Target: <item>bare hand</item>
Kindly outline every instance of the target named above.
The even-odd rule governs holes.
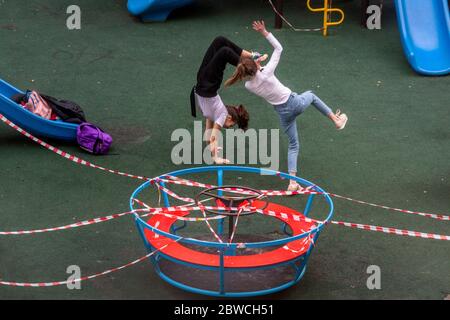
[[[264,21],[262,20],[260,21],[254,21],[252,25],[252,26],[254,30],[263,34],[263,33],[267,33],[267,32]]]
[[[230,162],[230,160],[224,158],[218,157],[214,157],[214,159],[213,159],[215,163],[219,165],[224,164],[229,164]]]

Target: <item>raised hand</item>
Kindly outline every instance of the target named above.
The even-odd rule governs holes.
[[[267,32],[264,21],[260,20],[262,21],[254,21],[252,24],[253,29],[256,31],[261,33],[262,34],[267,33]]]

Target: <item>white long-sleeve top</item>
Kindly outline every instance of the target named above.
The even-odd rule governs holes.
[[[265,99],[269,103],[273,105],[279,105],[284,103],[288,100],[290,95],[292,92],[289,88],[285,87],[277,78],[274,73],[280,59],[283,48],[279,41],[274,37],[272,33],[269,33],[266,38],[274,48],[274,51],[267,65],[260,69],[252,79],[245,82],[246,89],[255,94]]]

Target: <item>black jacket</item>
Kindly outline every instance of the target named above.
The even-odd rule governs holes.
[[[86,121],[85,115],[83,110],[77,103],[67,100],[60,100],[50,96],[39,93],[40,96],[47,102],[49,106],[56,115],[63,121],[71,123],[80,124]],[[27,94],[16,94],[11,97],[12,100],[19,104],[23,101],[26,103],[28,99],[28,93],[31,90],[27,90]]]
[[[86,122],[86,118],[84,112],[80,106],[76,103],[72,101],[66,100],[60,100],[50,96],[42,94],[40,94],[43,99],[45,99],[51,108],[57,115],[62,120],[66,122],[72,123],[79,124]]]

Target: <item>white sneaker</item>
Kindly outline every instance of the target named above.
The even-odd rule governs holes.
[[[340,110],[337,110],[336,113],[336,115],[338,119],[336,122],[336,126],[337,130],[343,130],[348,120],[348,118],[346,114],[341,114]]]
[[[288,191],[297,191],[302,187],[296,182],[290,182],[288,187]]]

